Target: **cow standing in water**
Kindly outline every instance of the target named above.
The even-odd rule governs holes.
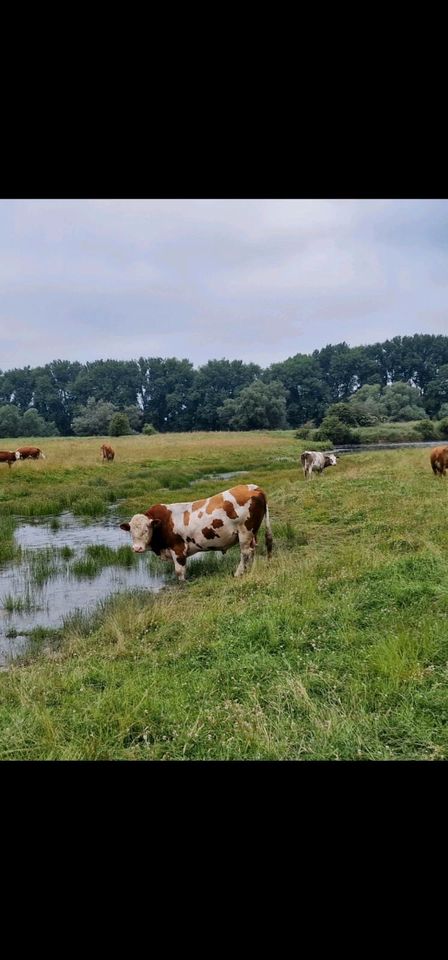
[[[0,463],[7,463],[10,470],[12,463],[15,463],[17,458],[16,452],[12,451],[0,451]]]
[[[264,517],[266,525],[265,540],[269,560],[272,553],[272,537],[267,500],[263,491],[255,484],[242,484],[211,497],[191,502],[172,504],[155,504],[144,513],[134,515],[129,522],[120,524],[120,528],[131,533],[133,550],[138,554],[150,549],[163,560],[172,560],[179,581],[185,581],[186,558],[200,552],[215,550],[225,552],[238,543],[240,547],[240,562],[234,576],[240,576],[250,569],[254,558],[256,543],[256,536]]]
[[[448,446],[440,446],[435,448],[431,451],[430,458],[431,465],[434,475],[440,475],[445,476],[448,465]]]
[[[115,452],[110,445],[103,444],[101,447],[102,459],[105,460],[112,461],[114,460]]]
[[[39,459],[39,458],[46,459],[45,455],[43,453],[40,448],[36,447],[29,446],[25,446],[17,449],[15,453],[16,459]]]
[[[329,454],[318,451],[304,451],[301,456],[301,460],[305,479],[310,478],[313,471],[321,473],[326,468],[337,464],[337,459],[335,454]]]

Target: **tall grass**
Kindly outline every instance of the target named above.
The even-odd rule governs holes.
[[[70,569],[71,573],[78,577],[90,577],[97,576],[102,569],[109,566],[119,566],[128,568],[135,564],[137,559],[130,546],[125,545],[116,549],[100,544],[87,546],[82,557],[75,560],[71,565]]]
[[[6,564],[18,559],[21,553],[20,548],[14,541],[14,533],[17,521],[12,515],[0,516],[0,568]]]

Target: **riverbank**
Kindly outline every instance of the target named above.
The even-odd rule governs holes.
[[[430,441],[423,441],[388,443],[377,443],[350,445],[343,445],[334,447],[330,452],[338,454],[343,453],[353,453],[370,452],[386,450],[414,449],[425,448],[432,449],[441,442],[432,440]]]
[[[352,427],[348,428],[353,435],[353,439],[346,445],[355,446],[376,444],[374,445],[409,444],[416,445],[422,441],[434,444],[448,444],[448,432],[446,428],[446,422],[426,421],[408,421],[400,422],[382,423],[367,427]],[[296,437],[307,443],[309,448],[321,449],[316,445],[315,434],[319,435],[319,429],[300,429],[296,431]],[[331,440],[324,441],[328,448],[331,444]],[[302,436],[303,432],[307,436]]]

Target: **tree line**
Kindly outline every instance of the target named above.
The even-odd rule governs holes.
[[[101,360],[85,363],[57,360],[40,367],[24,367],[0,372],[0,436],[38,435],[103,435],[110,432],[150,431],[233,430],[298,427],[309,422],[319,427],[331,407],[359,396],[359,401],[381,402],[404,419],[445,416],[448,402],[448,335],[415,334],[360,347],[350,347],[344,342],[327,346],[310,354],[297,354],[263,369],[259,365],[238,360],[211,360],[196,369],[188,359],[140,357],[137,361]],[[398,382],[407,387],[405,394],[387,389]],[[360,393],[366,387],[376,387],[373,392]]]

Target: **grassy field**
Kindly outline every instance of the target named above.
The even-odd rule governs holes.
[[[268,566],[262,536],[254,569],[246,578],[233,579],[240,553],[232,549],[223,560],[211,555],[187,568],[188,584],[181,586],[169,575],[163,592],[119,595],[106,602],[93,619],[75,618],[50,641],[43,636],[40,652],[0,675],[0,759],[442,759],[448,756],[448,558],[446,531],[448,480],[432,477],[427,449],[363,453],[342,457],[337,466],[305,483],[297,461],[307,442],[294,439],[294,431],[242,434],[201,434],[121,438],[111,441],[117,452],[114,464],[99,461],[101,438],[38,440],[48,459],[0,466],[0,562],[14,557],[14,517],[49,516],[68,509],[81,516],[100,517],[118,500],[121,520],[156,502],[196,499],[238,482],[208,478],[216,473],[248,469],[241,481],[258,482],[268,494],[274,538],[274,557]],[[2,449],[16,448],[18,441],[1,440]],[[168,566],[154,560],[162,573]]]

